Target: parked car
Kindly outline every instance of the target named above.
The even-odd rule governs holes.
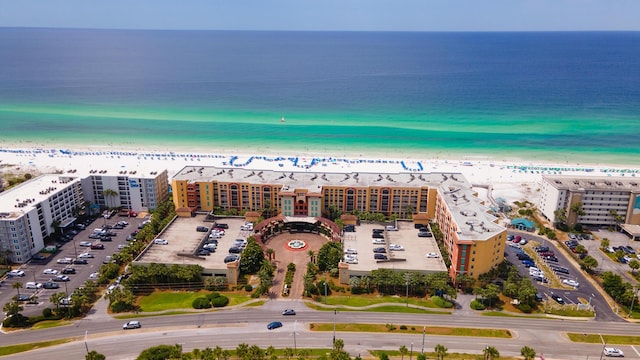
[[[224,223],[215,223],[214,226],[218,228],[227,229],[229,228],[228,224]]]
[[[383,247],[376,247],[378,248],[373,248],[373,252],[376,253],[386,253],[386,249]]]
[[[426,258],[439,258],[439,254],[434,252],[431,252],[426,254]]]
[[[60,258],[62,259],[58,259],[57,262],[59,264],[70,264],[74,261],[73,260],[72,258]]]
[[[27,294],[20,294],[16,296],[16,301],[21,302],[29,301],[31,298],[31,296]]]
[[[294,309],[285,309],[282,313],[282,315],[296,315],[296,313]]]
[[[272,322],[267,325],[267,329],[270,330],[276,329],[282,327],[283,325],[282,323],[278,321],[273,321],[275,322]]]
[[[90,241],[82,241],[78,243],[79,246],[86,247],[90,247],[92,244],[92,242]],[[98,239],[101,236],[97,236]]]
[[[100,243],[95,243],[97,244],[93,244],[89,247],[92,249],[104,249],[104,245]]]
[[[418,233],[418,237],[430,237],[433,235],[430,232],[426,231],[419,231]]]
[[[387,242],[383,239],[379,238],[375,238],[372,240],[372,244],[377,245],[382,245],[386,243]]]
[[[579,287],[579,283],[577,281],[570,279],[565,279],[561,281],[563,282],[562,283],[569,286],[575,287]]]
[[[31,259],[34,260],[44,260],[47,258],[41,254],[37,253],[38,254],[33,255]]]
[[[138,321],[129,321],[123,325],[123,329],[125,330],[130,329],[134,329],[141,328],[141,323]]]
[[[74,268],[69,268],[71,267],[67,268],[66,268],[62,270],[62,274],[76,274],[76,269]]]
[[[398,228],[397,227],[392,225],[389,225],[385,227],[386,231],[398,231]]]
[[[229,248],[228,252],[232,254],[237,254],[241,253],[243,249],[240,247],[234,246]]]
[[[208,227],[204,226],[197,226],[196,229],[196,231],[201,232],[207,232],[209,231]]]
[[[82,253],[78,255],[78,258],[94,258],[95,256],[93,254],[89,253]]]
[[[168,241],[164,239],[155,239],[154,242],[154,244],[163,245],[168,245]]]
[[[53,282],[44,282],[42,285],[43,288],[46,289],[58,289],[59,287],[59,285],[57,283]]]
[[[237,261],[241,258],[237,255],[229,255],[224,258],[224,262],[225,264],[228,263],[236,261]]]
[[[48,268],[44,270],[43,269],[43,274],[52,275],[56,275],[58,274],[58,270]]]
[[[346,254],[357,255],[357,250],[352,248],[348,248],[344,250],[345,255]]]
[[[553,294],[551,295],[552,299],[557,302],[557,303],[562,305],[565,304],[564,300],[561,296]]]
[[[88,263],[89,262],[85,259],[78,258],[73,261],[73,264],[80,265],[87,265]]]
[[[208,256],[212,253],[210,251],[204,248],[201,248],[195,253],[199,256]]]
[[[65,282],[70,281],[70,278],[66,275],[56,275],[52,280],[56,282]]]
[[[388,259],[386,255],[381,253],[375,253],[374,255],[374,259],[377,260],[388,260]]]
[[[358,264],[358,259],[355,257],[345,257],[344,262],[348,264]]]
[[[390,244],[389,246],[389,250],[394,251],[403,251],[405,250],[403,246],[402,245],[394,244]]]
[[[41,283],[35,282],[26,282],[25,287],[27,289],[38,289],[42,288],[43,285]]]

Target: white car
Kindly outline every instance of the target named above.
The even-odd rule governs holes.
[[[89,276],[90,279],[97,279],[99,277],[99,273],[97,272],[93,272],[95,273],[91,273]]]
[[[129,321],[123,325],[123,328],[124,330],[129,329],[134,329],[141,328],[141,325],[139,321]]]
[[[20,270],[12,270],[8,272],[7,275],[11,277],[24,277],[25,275],[24,271]]]
[[[25,284],[25,288],[28,289],[38,289],[42,288],[42,284],[41,283],[33,282],[28,282]]]
[[[168,241],[164,239],[155,239],[154,242],[154,244],[163,245],[168,245]]]
[[[389,250],[394,251],[403,251],[405,250],[403,246],[402,245],[394,244],[390,244],[389,246]]]
[[[570,279],[564,279],[566,280],[562,280],[562,283],[569,286],[575,287],[579,287],[579,283],[577,281]]]
[[[59,264],[72,264],[73,260],[74,259],[68,258],[60,258],[62,259],[58,259],[57,262]]]
[[[116,286],[118,285],[113,284],[108,287],[106,292],[108,293],[106,294],[109,294],[118,287]]]
[[[344,253],[346,254],[353,255],[357,255],[357,250],[352,248],[349,248],[345,249]]]
[[[358,264],[358,259],[353,257],[349,257],[351,258],[345,258],[345,263],[350,264]]]
[[[203,249],[211,250],[215,251],[217,249],[217,245],[212,243],[210,244],[205,244],[203,247]]]
[[[398,228],[394,226],[390,225],[389,225],[384,228],[388,231],[398,231]]]
[[[382,245],[386,243],[387,242],[383,239],[374,238],[372,241],[373,244],[378,245]]]
[[[43,271],[43,274],[52,275],[57,275],[59,273],[58,270],[48,268]]]
[[[429,252],[431,253],[427,253],[426,256],[428,258],[439,258],[439,254],[434,252]]]
[[[624,357],[624,355],[623,351],[618,348],[606,347],[603,350],[603,352],[605,356],[618,357]]]
[[[126,247],[128,246],[125,244],[120,244],[119,246],[118,244],[118,249],[121,250],[125,248]]]
[[[78,258],[94,258],[95,256],[93,254],[89,253],[83,253],[78,255]]]
[[[82,241],[77,245],[84,247],[90,247],[92,244],[92,242],[90,241]]]

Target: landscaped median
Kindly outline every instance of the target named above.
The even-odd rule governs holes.
[[[375,324],[345,324],[323,323],[311,323],[309,326],[311,331],[333,331],[335,325],[335,331],[354,332],[376,332],[410,334],[420,334],[424,333],[430,335],[455,336],[485,337],[500,338],[512,338],[512,334],[509,330],[503,329],[464,328],[450,327],[443,327],[416,325]]]
[[[444,299],[436,296],[426,299],[409,298],[407,303],[407,299],[396,296],[369,296],[365,295],[353,296],[339,296],[333,295],[329,297],[321,297],[321,302],[306,302],[307,306],[315,310],[324,311],[332,311],[338,308],[343,311],[362,311],[385,312],[442,314],[448,315],[452,313],[452,304]]]
[[[602,334],[571,333],[566,333],[571,341],[579,343],[589,343],[602,344],[603,340],[607,344],[614,345],[612,344],[625,345],[640,345],[640,336],[624,335]]]

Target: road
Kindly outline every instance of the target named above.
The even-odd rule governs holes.
[[[57,358],[76,358],[85,351],[84,334],[88,334],[86,345],[90,349],[105,354],[110,359],[132,359],[145,348],[160,344],[182,344],[185,350],[209,347],[235,348],[240,342],[262,346],[294,347],[293,328],[297,329],[295,339],[297,347],[331,347],[332,332],[310,332],[308,324],[314,322],[333,322],[335,318],[338,323],[384,323],[421,327],[425,325],[434,326],[493,328],[510,329],[513,339],[473,338],[426,336],[424,349],[431,350],[437,342],[445,345],[452,352],[480,353],[485,346],[494,346],[504,355],[518,356],[521,347],[525,345],[534,347],[538,353],[544,353],[547,359],[583,359],[587,356],[598,357],[603,345],[578,344],[570,342],[566,337],[565,332],[621,334],[637,334],[640,325],[623,322],[584,321],[520,318],[495,318],[476,315],[467,317],[446,315],[357,312],[345,312],[317,311],[307,308],[301,301],[271,300],[261,307],[238,308],[207,313],[141,318],[143,329],[121,330],[124,321],[101,316],[79,320],[69,326],[35,331],[27,330],[0,335],[0,345],[5,345],[73,337],[78,338],[76,342],[49,348],[31,351],[28,355],[30,360],[48,360],[53,356]],[[369,349],[381,349],[396,350],[402,345],[409,347],[413,341],[414,352],[420,350],[422,343],[422,334],[409,335],[397,334],[350,333],[337,333],[336,337],[344,340],[346,349],[354,356]],[[275,320],[283,321],[285,327],[270,331],[266,330],[266,324]],[[632,346],[619,346],[630,358],[640,358]],[[283,308],[295,308],[297,316],[284,317],[279,314]],[[5,358],[10,359],[25,359],[25,353]]]

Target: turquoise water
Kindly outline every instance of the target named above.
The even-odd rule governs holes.
[[[473,34],[383,33],[194,32],[0,29],[0,44],[9,56],[0,57],[0,67],[12,70],[0,73],[0,144],[148,148],[163,150],[197,149],[216,152],[340,155],[353,154],[422,158],[525,159],[541,161],[636,164],[640,146],[640,51],[637,46],[639,33],[479,33]]]

